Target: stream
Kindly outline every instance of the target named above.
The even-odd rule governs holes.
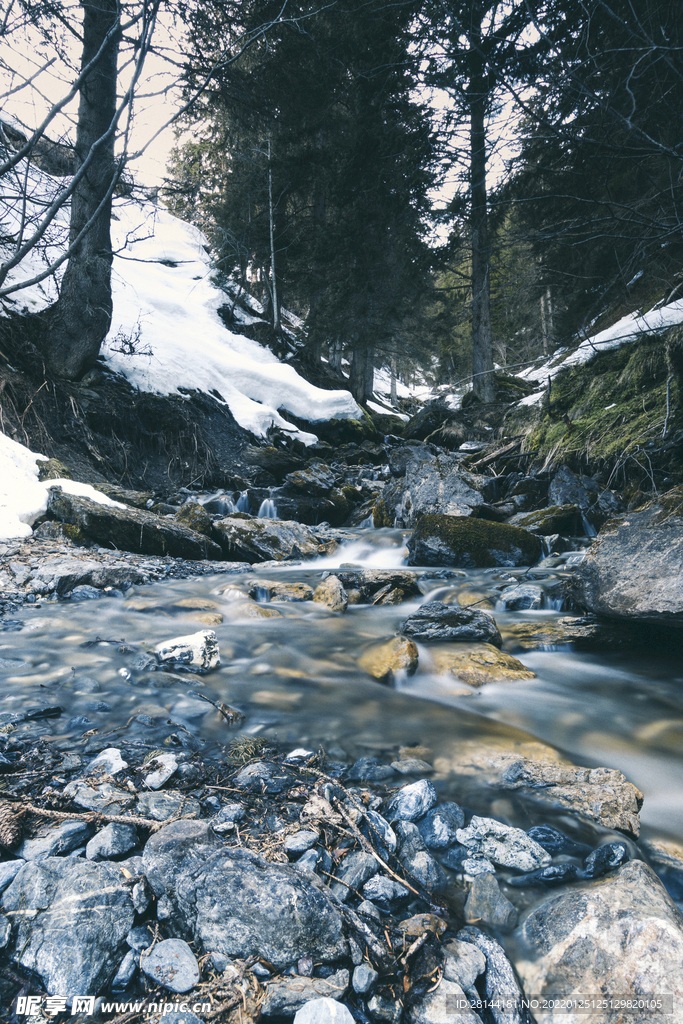
[[[429,650],[419,644],[420,666],[412,678],[399,674],[391,687],[379,684],[358,668],[356,658],[366,644],[392,636],[425,597],[394,606],[353,605],[341,616],[314,602],[269,602],[272,617],[246,618],[234,598],[240,587],[259,579],[316,584],[334,567],[392,568],[404,565],[406,531],[357,529],[334,555],[300,564],[255,569],[243,575],[216,575],[130,588],[124,596],[79,602],[47,602],[24,606],[0,635],[0,727],[18,736],[45,736],[65,750],[99,750],[104,745],[139,743],[154,749],[166,740],[190,750],[212,751],[243,733],[275,737],[285,746],[315,749],[322,743],[330,758],[350,760],[367,755],[393,760],[399,746],[428,748],[436,762],[460,739],[536,738],[557,748],[579,764],[618,768],[644,792],[643,836],[683,840],[683,781],[681,742],[683,734],[683,670],[672,652],[632,648],[623,643],[590,646],[548,643],[527,650],[512,642],[520,625],[547,630],[570,612],[562,611],[559,585],[569,572],[563,565],[536,570],[530,575],[546,594],[541,610],[508,611],[499,603],[494,613],[506,647],[538,677],[471,688],[430,670]],[[220,644],[222,667],[206,676],[145,670],[154,644],[207,627],[214,628]],[[451,579],[434,579],[434,570],[419,570],[421,594],[449,603],[463,587],[494,594],[525,577],[525,570],[453,570]],[[221,714],[201,696],[229,705],[246,715],[244,721],[230,730]]]

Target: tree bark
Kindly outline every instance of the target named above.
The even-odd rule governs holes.
[[[355,400],[360,404],[365,403],[372,394],[374,381],[374,361],[372,349],[361,340],[355,344],[353,349],[350,368],[350,390]]]
[[[50,369],[59,376],[76,379],[93,363],[110,328],[112,313],[111,273],[112,259],[110,228],[111,212],[111,191],[116,169],[114,152],[115,134],[113,123],[116,109],[117,70],[119,33],[114,33],[94,69],[84,81],[80,91],[75,158],[80,167],[94,146],[95,155],[88,170],[73,194],[70,219],[70,245],[102,204],[94,223],[71,254],[62,280],[59,298],[48,314],[49,327],[45,354]],[[118,22],[117,0],[80,0],[84,11],[82,67],[92,61],[110,31]]]
[[[470,77],[468,91],[470,114],[471,221],[472,255],[471,287],[472,291],[473,390],[476,396],[483,402],[493,402],[495,398],[495,380],[493,372],[493,355],[490,310],[490,258],[487,216],[486,167],[486,131],[485,122],[488,93],[485,64],[482,52],[482,11],[473,4],[470,40]]]

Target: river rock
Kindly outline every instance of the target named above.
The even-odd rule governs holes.
[[[347,591],[357,591],[360,599],[355,603],[381,603],[387,594],[400,592],[401,600],[418,596],[422,593],[419,588],[419,578],[416,573],[406,570],[359,569],[338,571],[335,574]]]
[[[336,868],[335,875],[336,880],[331,881],[330,890],[335,897],[344,902],[351,898],[362,888],[365,883],[379,871],[379,865],[376,859],[370,854],[361,850],[349,853]]]
[[[280,969],[288,966],[310,951],[315,949],[316,958],[323,963],[343,958],[347,951],[341,916],[314,875],[285,865],[268,862],[247,850],[225,847],[206,822],[178,821],[168,825],[150,838],[143,853],[146,878],[157,896],[165,895],[174,908],[174,920],[186,939],[194,939],[196,950],[217,951],[232,957],[260,956]]]
[[[157,644],[155,649],[157,657],[160,663],[170,666],[178,666],[190,671],[203,674],[220,666],[220,653],[216,633],[212,630],[202,630],[193,634],[179,637]]]
[[[310,528],[297,522],[265,519],[254,519],[241,514],[234,514],[214,524],[215,535],[220,537],[220,542],[226,557],[251,563],[268,560],[281,561],[316,557],[325,552],[325,547]]]
[[[674,901],[676,901],[679,908],[683,907],[683,845],[677,841],[659,837],[641,841],[641,846]],[[0,865],[0,871],[5,865]],[[0,885],[2,885],[1,877],[0,873]]]
[[[349,986],[349,971],[343,968],[327,978],[313,978],[298,976],[280,978],[266,984],[266,994],[260,1009],[263,1017],[278,1016],[291,1017],[306,1004],[313,1000],[325,998],[337,1001],[344,996]]]
[[[178,763],[176,758],[172,753],[166,754],[156,754],[152,761],[147,763],[147,767],[152,767],[154,770],[145,775],[144,782],[145,786],[150,789],[157,790],[161,788],[171,777],[176,771],[178,767]]]
[[[632,861],[620,868],[614,877],[550,896],[528,914],[517,933],[528,954],[517,966],[526,991],[538,996],[561,998],[573,993],[617,996],[672,996],[674,1017],[683,1003],[683,919],[653,871],[641,861]],[[615,1024],[614,1010],[606,1008],[592,1010],[591,1021],[597,1024]],[[654,1011],[642,1011],[628,1015],[633,1022],[650,1021],[660,1016]]]
[[[620,830],[636,838],[640,830],[639,811],[643,801],[643,794],[616,769],[579,767],[551,759],[557,753],[542,743],[521,743],[516,750],[498,750],[492,745],[463,741],[454,746],[452,756],[435,760],[435,767],[441,775],[455,775],[475,785],[516,791],[528,802],[543,808],[577,813],[607,828]]]
[[[352,979],[352,986],[355,992],[360,995],[366,995],[371,991],[379,976],[377,972],[371,968],[369,964],[364,963],[354,968]]]
[[[572,592],[577,601],[592,612],[615,619],[649,621],[660,625],[683,626],[683,487],[679,486],[638,509],[606,523],[578,569]]]
[[[294,1024],[355,1024],[354,1018],[346,1006],[338,1001],[328,997],[323,997],[311,1000],[298,1010],[294,1018]]]
[[[435,674],[452,676],[473,687],[479,687],[491,682],[510,681],[535,678],[536,674],[527,668],[516,658],[500,650],[491,643],[472,643],[462,642],[457,644],[441,645],[430,645],[428,653],[431,664],[430,668]]]
[[[625,842],[613,842],[602,845],[593,851],[586,857],[582,874],[586,878],[600,878],[614,870],[629,859],[629,848]]]
[[[6,889],[16,876],[21,868],[24,866],[25,860],[20,859],[0,862],[0,894]]]
[[[318,842],[319,838],[319,834],[312,830],[300,830],[285,839],[283,846],[284,851],[289,855],[298,855],[308,850]]]
[[[36,836],[25,840],[17,851],[17,855],[27,861],[40,861],[70,852],[83,845],[88,839],[92,833],[92,826],[82,820],[74,820],[52,825],[45,824],[41,825]]]
[[[333,612],[338,613],[345,612],[348,606],[348,598],[344,587],[338,576],[330,575],[315,588],[313,595],[313,601],[326,606]]]
[[[381,910],[388,912],[394,911],[396,907],[410,897],[410,891],[398,882],[384,875],[377,874],[368,880],[363,887],[363,895],[366,901],[370,901]]]
[[[429,566],[443,565],[461,568],[532,565],[542,556],[542,545],[538,536],[515,526],[457,515],[424,515],[419,521],[412,536],[408,542],[409,564]]]
[[[50,858],[37,862],[30,862],[25,865],[2,896],[1,905],[6,916],[15,923],[14,955],[24,968],[35,972],[42,980],[48,994],[71,997],[75,995],[97,994],[113,977],[125,951],[125,938],[133,923],[134,910],[124,878],[117,865],[97,863],[71,858]]]
[[[562,855],[568,855],[583,858],[592,851],[586,844],[578,843],[552,826],[546,825],[537,825],[528,830],[527,834],[544,849],[553,856]]]
[[[187,992],[198,983],[200,975],[199,967],[195,956],[187,943],[183,939],[171,938],[157,943],[148,954],[142,954],[140,960],[140,969],[151,979],[174,992],[181,993]]]
[[[493,644],[499,648],[502,644],[502,640],[494,619],[487,613],[469,608],[462,608],[458,605],[449,605],[436,601],[431,601],[424,604],[400,625],[401,632],[419,641],[457,640],[462,641],[482,641]]]
[[[454,844],[457,840],[457,832],[464,824],[464,814],[461,808],[455,803],[449,801],[436,806],[427,813],[418,824],[418,828],[428,848],[433,849],[444,849]]]
[[[453,939],[444,944],[444,976],[448,981],[456,982],[467,992],[473,989],[476,979],[486,970],[486,959],[483,953],[473,944]]]
[[[139,956],[134,949],[130,949],[124,957],[111,984],[112,992],[123,991],[131,981],[139,965]]]
[[[490,483],[488,479],[462,469],[459,457],[440,455],[429,459],[421,458],[408,461],[403,481],[398,479],[386,487],[376,513],[375,525],[413,527],[425,516],[458,517],[471,517],[472,510],[484,502],[483,494]],[[381,517],[381,522],[377,523],[377,514]],[[416,562],[412,564],[436,564]],[[438,564],[450,564],[442,561]]]
[[[67,784],[63,791],[63,795],[68,798],[77,806],[86,810],[113,815],[121,815],[135,803],[135,797],[125,790],[105,782],[95,786],[89,785],[80,778]]]
[[[494,875],[490,873],[481,873],[474,878],[465,907],[465,920],[473,924],[480,921],[494,929],[506,932],[510,931],[516,926],[518,917],[516,908],[501,892],[497,881]]]
[[[99,831],[86,845],[86,859],[93,861],[103,860],[126,853],[137,846],[138,842],[137,832],[134,826],[111,822]]]
[[[293,582],[281,582],[256,579],[250,586],[250,597],[259,600],[270,600],[295,602],[312,600],[314,591],[308,584]]]
[[[445,887],[447,882],[444,872],[432,855],[427,850],[424,841],[417,827],[413,822],[401,821],[397,824],[396,831],[399,844],[398,857],[401,863],[409,874],[428,892],[439,891]]]
[[[508,520],[509,525],[516,526],[543,536],[549,536],[555,534],[575,536],[582,536],[585,531],[580,508],[574,504],[554,505],[537,511],[518,513]]]
[[[312,496],[324,496],[335,486],[335,474],[327,464],[321,461],[312,460],[304,468],[293,471],[285,477],[285,487]]]
[[[414,674],[418,666],[418,651],[414,641],[402,636],[397,636],[388,640],[372,644],[364,650],[358,659],[358,666],[377,680],[386,681],[390,680],[397,671],[405,671],[409,676]]]
[[[78,528],[85,537],[104,547],[114,547],[120,550],[153,555],[166,555],[190,559],[222,559],[221,547],[213,541],[181,524],[139,509],[103,505],[86,498],[64,493],[60,489],[54,488],[50,490],[47,513],[51,518]]]
[[[408,1024],[481,1024],[481,1019],[470,1006],[469,1001],[462,988],[456,981],[449,981],[444,978],[434,991],[428,992],[409,1007],[406,1016]]]
[[[491,1005],[491,1016],[496,1024],[533,1024],[534,1019],[522,1004],[523,993],[514,970],[501,945],[494,939],[474,926],[466,926],[457,933],[458,940],[472,943],[486,957],[486,969],[484,982],[485,994]],[[535,995],[537,990],[527,990]]]
[[[201,815],[201,806],[195,798],[177,791],[141,792],[137,799],[136,813],[149,817],[157,821],[165,821],[181,815],[185,818],[195,818]]]
[[[515,868],[521,871],[533,871],[550,863],[551,856],[522,830],[504,824],[491,818],[473,816],[468,827],[457,831],[457,841],[467,848],[472,855],[484,857],[502,866]]]
[[[144,572],[138,566],[122,561],[115,564],[100,562],[88,558],[59,557],[52,559],[45,559],[32,573],[27,571],[26,580],[31,576],[29,590],[34,593],[55,593],[61,597],[73,592],[75,588],[82,586],[93,587],[100,591],[106,587],[122,588],[144,581]]]
[[[438,800],[436,790],[430,781],[424,779],[402,787],[390,800],[386,810],[386,818],[390,821],[416,821],[425,816],[429,810],[435,806]]]

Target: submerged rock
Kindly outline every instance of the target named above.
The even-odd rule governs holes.
[[[157,645],[155,650],[159,661],[164,664],[181,667],[192,672],[205,673],[220,666],[220,655],[218,643],[215,632],[211,630],[202,630],[197,633],[175,638]]]
[[[524,666],[520,661],[489,643],[463,643],[429,647],[429,656],[432,663],[431,669],[434,673],[451,675],[472,687],[479,687],[490,682],[536,678],[536,674]]]
[[[333,612],[340,613],[345,612],[348,606],[348,598],[344,587],[340,579],[334,575],[330,575],[315,588],[313,595],[313,601],[326,606]]]
[[[475,856],[482,856],[502,866],[515,868],[522,871],[533,871],[550,863],[551,857],[544,849],[526,834],[523,830],[506,825],[494,819],[473,816],[467,828],[457,830],[457,840]]]
[[[642,861],[633,861],[620,868],[615,877],[550,896],[528,914],[517,934],[528,951],[528,956],[517,965],[526,991],[542,997],[561,998],[573,993],[605,995],[624,998],[673,998],[673,1014],[683,1003],[683,919],[655,874]],[[590,1020],[596,1024],[614,1024],[616,1011],[606,1007],[593,1009]],[[664,1007],[658,1011],[644,1008],[632,1014],[632,1020],[667,1019]]]
[[[223,557],[220,547],[212,540],[180,523],[171,521],[140,509],[106,506],[82,497],[66,494],[56,488],[51,490],[48,505],[48,515],[61,522],[77,527],[85,537],[103,546],[114,546],[120,550],[155,555],[167,555],[191,559],[219,559]]]
[[[38,974],[49,995],[67,996],[96,994],[104,988],[115,974],[125,951],[125,939],[133,923],[134,910],[124,877],[116,864],[91,862],[72,858],[49,858],[43,861],[26,863],[2,897],[2,911],[16,926],[13,955],[23,967]]]
[[[493,644],[499,648],[502,644],[502,640],[494,619],[487,613],[468,608],[462,608],[458,605],[447,605],[435,600],[424,604],[412,615],[401,624],[401,632],[419,641],[459,640],[464,641],[482,641]]]
[[[238,513],[215,523],[214,528],[227,557],[246,561],[250,563],[269,560],[281,561],[316,557],[325,552],[325,547],[310,528],[297,522],[266,519],[254,519]]]
[[[409,564],[430,566],[443,565],[461,568],[532,565],[542,556],[542,545],[538,536],[515,526],[456,515],[424,515],[419,521],[413,534],[408,543]]]
[[[494,875],[490,873],[481,873],[475,877],[465,906],[465,920],[473,924],[480,921],[494,929],[506,932],[510,931],[516,926],[518,917],[516,908],[503,894]]]
[[[385,641],[373,644],[364,650],[358,659],[358,666],[374,678],[381,681],[387,681],[391,679],[396,671],[404,670],[408,675],[414,674],[418,666],[418,651],[414,642],[406,637],[398,636]]]
[[[228,956],[244,958],[255,954],[281,969],[287,966],[314,949],[317,959],[323,963],[342,958],[348,952],[340,914],[315,876],[286,865],[271,863],[245,849],[226,848],[205,822],[179,821],[168,825],[149,839],[143,854],[146,878],[157,896],[164,895],[174,908],[174,920],[182,935],[194,941],[197,950],[222,952]]]
[[[573,589],[574,597],[589,610],[611,618],[648,621],[663,625],[683,626],[683,487],[677,487],[637,510],[607,522],[579,567]]]

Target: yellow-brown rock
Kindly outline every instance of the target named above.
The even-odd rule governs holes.
[[[346,611],[348,604],[348,598],[342,583],[337,576],[330,575],[317,586],[313,594],[313,601],[324,605],[332,611],[337,613]]]
[[[429,646],[429,654],[432,660],[431,669],[435,674],[448,674],[471,686],[478,687],[490,682],[536,678],[535,674],[514,657],[499,650],[493,645],[486,643],[459,643],[455,644]]]
[[[458,604],[462,607],[475,607],[481,610],[488,611],[494,610],[495,606],[495,602],[491,599],[490,595],[484,591],[468,588],[464,588],[458,592],[457,597]]]
[[[358,666],[378,680],[388,681],[397,670],[405,670],[410,676],[416,671],[418,664],[418,651],[414,642],[403,636],[396,636],[388,640],[373,644],[366,648],[358,659]]]

